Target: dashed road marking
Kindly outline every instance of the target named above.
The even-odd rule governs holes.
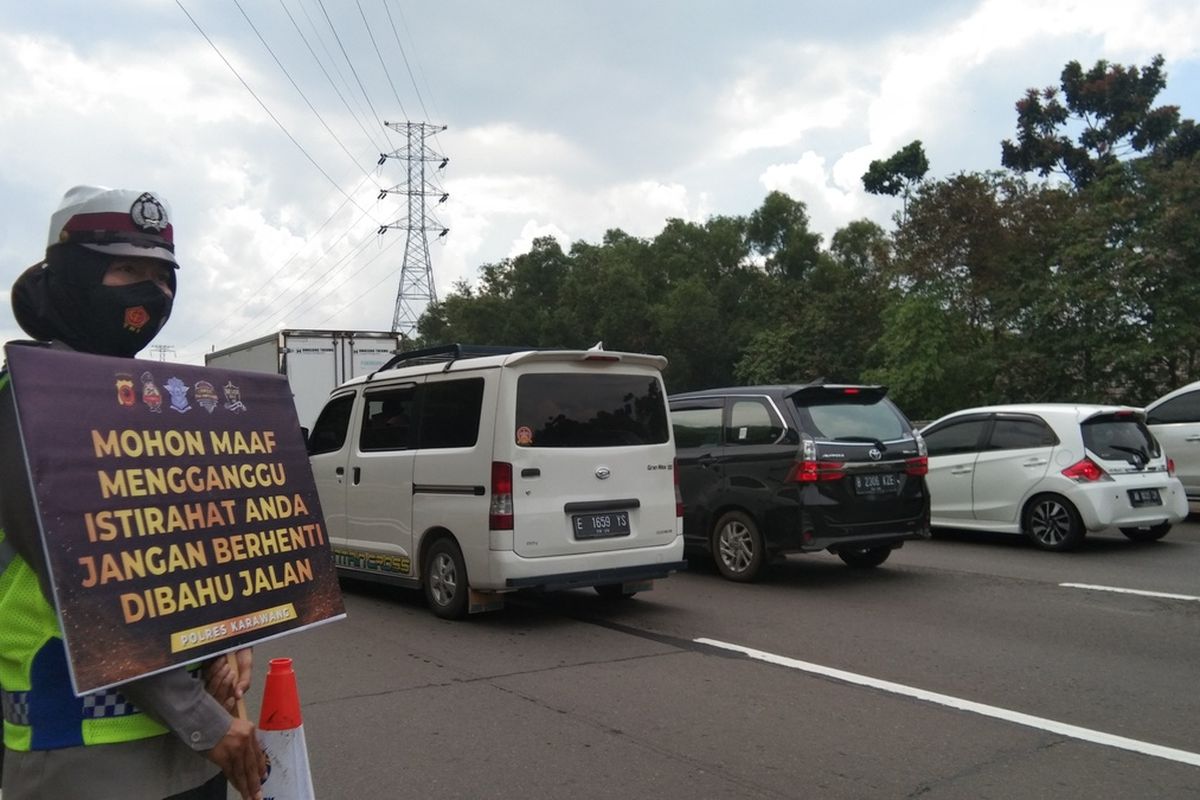
[[[847,683],[871,688],[928,702],[1084,741],[1200,767],[1200,754],[1150,743],[976,702],[790,658],[743,646],[705,638],[697,638],[694,642],[716,648],[740,653],[753,659],[835,679]]]

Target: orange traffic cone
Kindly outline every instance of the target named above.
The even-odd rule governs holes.
[[[315,800],[304,734],[296,680],[291,658],[272,658],[266,680],[259,724],[259,739],[268,761],[267,777],[262,786],[263,800]]]

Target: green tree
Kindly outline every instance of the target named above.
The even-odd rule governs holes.
[[[1197,151],[1195,126],[1190,120],[1181,122],[1177,105],[1152,105],[1166,83],[1162,55],[1155,56],[1147,67],[1125,66],[1101,60],[1086,72],[1077,61],[1068,62],[1060,75],[1060,87],[1030,88],[1017,104],[1017,139],[1002,141],[1002,165],[1017,172],[1035,172],[1044,177],[1055,171],[1066,175],[1075,186],[1082,188],[1132,154],[1153,153],[1161,148],[1172,157],[1182,157]],[[1075,126],[1082,127],[1076,141],[1065,130]]]
[[[915,140],[885,160],[873,160],[861,179],[865,190],[870,193],[893,196],[902,195],[902,218],[907,215],[908,201],[913,189],[923,180],[929,169],[929,163],[920,140]]]

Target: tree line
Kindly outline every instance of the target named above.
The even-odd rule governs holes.
[[[672,219],[649,240],[610,229],[599,244],[578,241],[565,250],[552,238],[536,239],[527,253],[481,267],[478,285],[459,282],[448,296],[428,309],[417,326],[421,345],[452,342],[583,349],[601,340],[607,349],[663,353],[671,362],[665,377],[670,392],[734,384],[801,382],[816,379],[887,384],[894,400],[913,418],[928,419],[959,408],[995,402],[1072,401],[1142,404],[1200,375],[1200,131],[1173,106],[1154,104],[1166,81],[1161,55],[1143,67],[1098,62],[1088,70],[1071,61],[1055,87],[1028,90],[1016,104],[1016,137],[1001,143],[1001,169],[928,178],[929,162],[919,139],[871,166],[862,178],[866,191],[904,197],[891,231],[864,219],[837,229],[826,246],[811,226],[804,201],[773,191],[747,216],[715,216],[701,223]]]

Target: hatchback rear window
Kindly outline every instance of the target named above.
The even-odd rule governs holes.
[[[669,424],[665,400],[660,380],[643,375],[561,373],[557,374],[527,374],[519,376],[517,388],[515,441],[521,446],[566,448],[577,447],[602,447],[665,443],[669,441]]]
[[[1086,448],[1103,460],[1120,460],[1143,464],[1160,455],[1158,444],[1145,425],[1134,417],[1098,417],[1084,422],[1081,426],[1084,443]]]
[[[798,396],[795,401],[803,429],[815,437],[832,441],[895,440],[910,436],[908,423],[891,403],[881,397],[870,398],[874,402],[858,402],[852,399],[840,400],[815,400],[808,403]]]

